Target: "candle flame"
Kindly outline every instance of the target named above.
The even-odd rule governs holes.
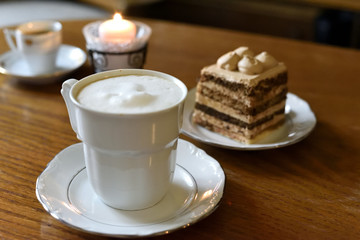
[[[119,13],[115,13],[113,17],[114,21],[120,22],[120,20],[121,22],[123,18],[121,14]]]

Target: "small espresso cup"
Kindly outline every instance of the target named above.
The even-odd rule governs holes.
[[[176,163],[176,155],[177,143],[182,122],[183,105],[187,94],[187,88],[180,80],[167,74],[155,71],[140,69],[125,69],[102,72],[88,76],[80,80],[70,79],[63,83],[61,93],[65,101],[68,111],[71,125],[79,140],[83,141],[83,147],[86,169],[90,185],[99,198],[106,204],[114,208],[126,210],[136,210],[148,208],[159,202],[166,194],[172,182]]]
[[[9,29],[5,28],[3,31],[7,42],[10,48],[14,53],[18,53],[23,59],[30,72],[34,75],[39,75],[53,72],[56,68],[56,62],[57,54],[62,42],[62,24],[57,21],[43,20],[45,21],[38,21],[28,22],[20,25],[15,29]]]

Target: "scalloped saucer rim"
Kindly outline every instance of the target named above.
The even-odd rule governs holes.
[[[201,149],[180,138],[177,151],[178,157],[173,184],[167,195],[156,205],[147,209],[135,211],[125,211],[111,208],[103,203],[96,197],[87,181],[87,177],[82,149],[82,143],[73,144],[60,152],[51,160],[46,168],[39,176],[36,183],[36,194],[39,201],[49,214],[61,222],[76,229],[95,234],[116,237],[136,237],[155,236],[169,233],[189,226],[208,216],[217,208],[221,201],[225,185],[225,174],[220,164]]]

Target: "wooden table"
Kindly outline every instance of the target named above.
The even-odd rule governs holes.
[[[192,226],[158,238],[165,239],[360,239],[360,55],[358,51],[245,33],[158,21],[142,20],[152,26],[153,32],[149,46],[146,68],[165,72],[173,75],[184,81],[189,89],[194,88],[201,68],[216,61],[220,55],[242,45],[249,46],[257,52],[266,50],[287,64],[289,71],[289,89],[309,103],[317,117],[318,123],[313,133],[306,139],[294,145],[283,148],[263,151],[239,151],[223,149],[206,145],[185,136],[181,137],[192,142],[220,162],[226,174],[226,186],[222,203],[213,214]],[[78,141],[70,126],[66,109],[60,93],[61,83],[44,86],[28,86],[1,75],[0,80],[0,239],[100,239],[100,237],[75,230],[61,223],[49,215],[37,200],[35,193],[35,181],[47,164],[59,151]],[[65,43],[85,48],[85,43],[81,31],[86,21],[63,22]],[[88,63],[71,77],[80,78],[92,73]],[[0,52],[8,51],[3,36],[0,36]]]

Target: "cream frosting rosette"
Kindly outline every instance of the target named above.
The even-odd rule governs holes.
[[[260,74],[263,70],[263,64],[258,60],[257,59],[247,55],[245,55],[238,63],[238,68],[240,72],[251,75],[258,74]]]
[[[237,65],[241,57],[234,52],[228,52],[220,57],[217,61],[217,63],[218,67],[231,71],[233,71],[237,69]]]
[[[254,52],[245,46],[241,46],[233,51],[227,53],[221,56],[217,61],[217,66],[220,68],[231,71],[238,71],[245,74],[252,75],[259,74],[278,65],[278,61],[272,56],[268,52],[264,51],[259,54],[255,56]]]
[[[261,62],[264,66],[264,70],[265,68],[266,70],[274,67],[278,64],[278,61],[272,56],[265,51],[256,56],[255,58]]]

